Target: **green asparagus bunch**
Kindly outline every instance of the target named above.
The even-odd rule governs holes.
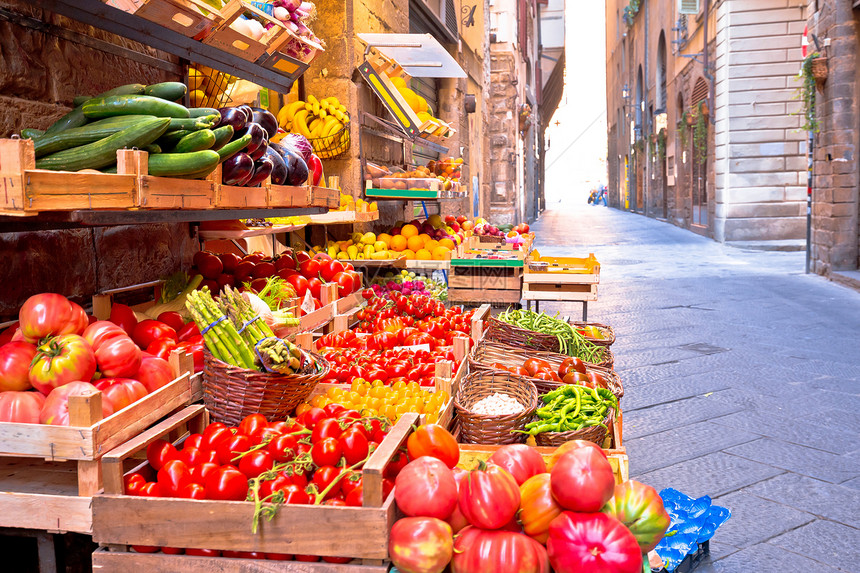
[[[192,291],[186,298],[186,307],[203,335],[207,347],[214,357],[226,363],[239,367],[249,369],[255,369],[253,345],[249,346],[244,338],[238,334],[237,329],[214,300],[206,286],[201,289]]]

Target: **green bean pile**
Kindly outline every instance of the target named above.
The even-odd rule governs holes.
[[[512,325],[544,334],[556,336],[559,346],[559,352],[566,355],[578,357],[586,362],[597,364],[603,361],[604,355],[603,348],[589,341],[583,336],[567,321],[557,318],[558,313],[554,316],[523,309],[514,310],[509,308],[498,316],[499,320]]]
[[[596,426],[607,427],[603,422],[609,408],[618,409],[618,401],[614,394],[606,388],[592,388],[576,385],[566,385],[540,397],[546,405],[536,410],[537,419],[524,426],[528,434],[534,435],[546,432],[564,432],[580,430],[587,427]]]

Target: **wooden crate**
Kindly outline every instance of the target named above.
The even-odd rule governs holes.
[[[135,206],[137,180],[134,174],[107,174],[96,172],[69,172],[35,169],[34,141],[26,139],[0,139],[0,178],[3,188],[0,198],[0,215],[31,216],[41,211],[58,211],[82,209],[128,209]]]
[[[216,28],[212,30],[208,36],[202,42],[247,61],[255,62],[264,55],[271,45],[277,45],[280,36],[286,32],[286,27],[278,20],[269,16],[256,8],[248,2],[237,0],[232,0],[219,11],[223,19]],[[229,26],[245,13],[250,13],[257,19],[271,26],[259,40],[252,39]]]
[[[110,551],[106,548],[99,548],[93,555],[93,570],[102,573],[127,573],[131,571],[144,571],[148,573],[231,573],[235,572],[248,573],[386,573],[390,568],[390,564],[386,562],[380,565],[365,565],[356,563],[340,564],[320,562],[312,563],[306,562],[262,560],[220,557],[203,557],[157,553],[150,554]]]
[[[566,283],[534,283],[524,282],[522,290],[522,300],[529,300],[556,301],[597,301],[597,283],[586,284]]]
[[[513,290],[484,290],[468,289],[448,288],[448,300],[453,303],[476,304],[488,303],[493,305],[514,304],[518,304],[521,299],[521,292]]]
[[[118,150],[117,155],[117,173],[133,174],[136,180],[136,191],[135,206],[147,209],[210,209],[215,206],[216,188],[215,172],[203,180],[185,179],[153,176],[148,174],[148,152],[136,150]]]
[[[266,208],[268,205],[268,189],[265,183],[255,187],[231,186],[222,184],[222,168],[220,163],[214,172],[207,178],[215,183],[215,195],[214,206],[217,208],[231,208],[235,209],[256,208]]]
[[[272,520],[261,519],[257,534],[250,533],[254,506],[253,502],[199,500],[135,497],[123,495],[124,461],[145,450],[147,445],[185,425],[192,432],[202,429],[208,416],[204,407],[198,405],[187,408],[107,454],[104,459],[105,493],[93,497],[93,540],[117,550],[123,550],[125,545],[140,545],[296,554],[349,557],[366,560],[364,565],[381,565],[388,556],[388,534],[396,517],[393,493],[383,500],[382,479],[384,469],[408,437],[418,417],[413,414],[404,415],[383,441],[362,469],[364,498],[362,507],[347,507],[292,505],[283,506]]]
[[[131,12],[137,16],[156,23],[173,31],[188,37],[194,37],[224,20],[220,13],[211,6],[200,0],[143,0],[132,3],[139,6],[135,11]]]
[[[448,300],[453,302],[502,304],[516,304],[521,300],[522,279],[522,268],[514,267],[474,266],[452,266],[448,278]]]
[[[101,489],[103,454],[136,435],[171,412],[202,397],[201,375],[191,375],[194,366],[191,356],[177,354],[172,365],[177,376],[172,382],[105,419],[101,419],[101,392],[69,398],[71,426],[55,426],[31,424],[0,423],[0,504],[0,527],[5,527],[90,533],[92,525],[91,496]]]
[[[340,193],[337,189],[333,189],[317,186],[311,186],[310,188],[311,192],[308,205],[306,206],[323,207],[331,209],[337,208],[340,204]]]

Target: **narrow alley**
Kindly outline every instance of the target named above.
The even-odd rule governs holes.
[[[597,302],[589,304],[588,320],[611,324],[616,332],[616,367],[624,382],[624,437],[630,457],[630,475],[659,489],[673,487],[695,497],[708,495],[733,513],[711,542],[711,562],[699,566],[701,572],[773,571],[860,571],[860,423],[856,414],[860,404],[860,294],[814,275],[804,275],[804,252],[761,252],[736,249],[656,220],[602,206],[594,207],[572,199],[549,207],[535,226],[540,254],[595,253],[602,266]],[[545,305],[541,309],[579,316],[580,304]]]

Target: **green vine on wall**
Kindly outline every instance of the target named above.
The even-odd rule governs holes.
[[[688,127],[687,122],[688,114],[686,113],[679,120],[676,125],[677,133],[680,145],[680,150],[682,151],[686,150],[688,143]]]
[[[624,8],[623,17],[625,22],[628,27],[632,27],[634,23],[635,18],[639,11],[641,6],[641,0],[630,0],[629,4]]]
[[[695,124],[693,132],[693,143],[698,156],[698,160],[700,164],[705,162],[707,156],[708,134],[708,130],[706,114],[704,110],[705,100],[703,100],[695,107]]]
[[[816,82],[812,72],[812,61],[821,55],[817,52],[812,52],[803,60],[799,76],[802,81],[800,96],[803,103],[804,123],[801,127],[802,130],[818,133],[820,127],[816,115]]]

